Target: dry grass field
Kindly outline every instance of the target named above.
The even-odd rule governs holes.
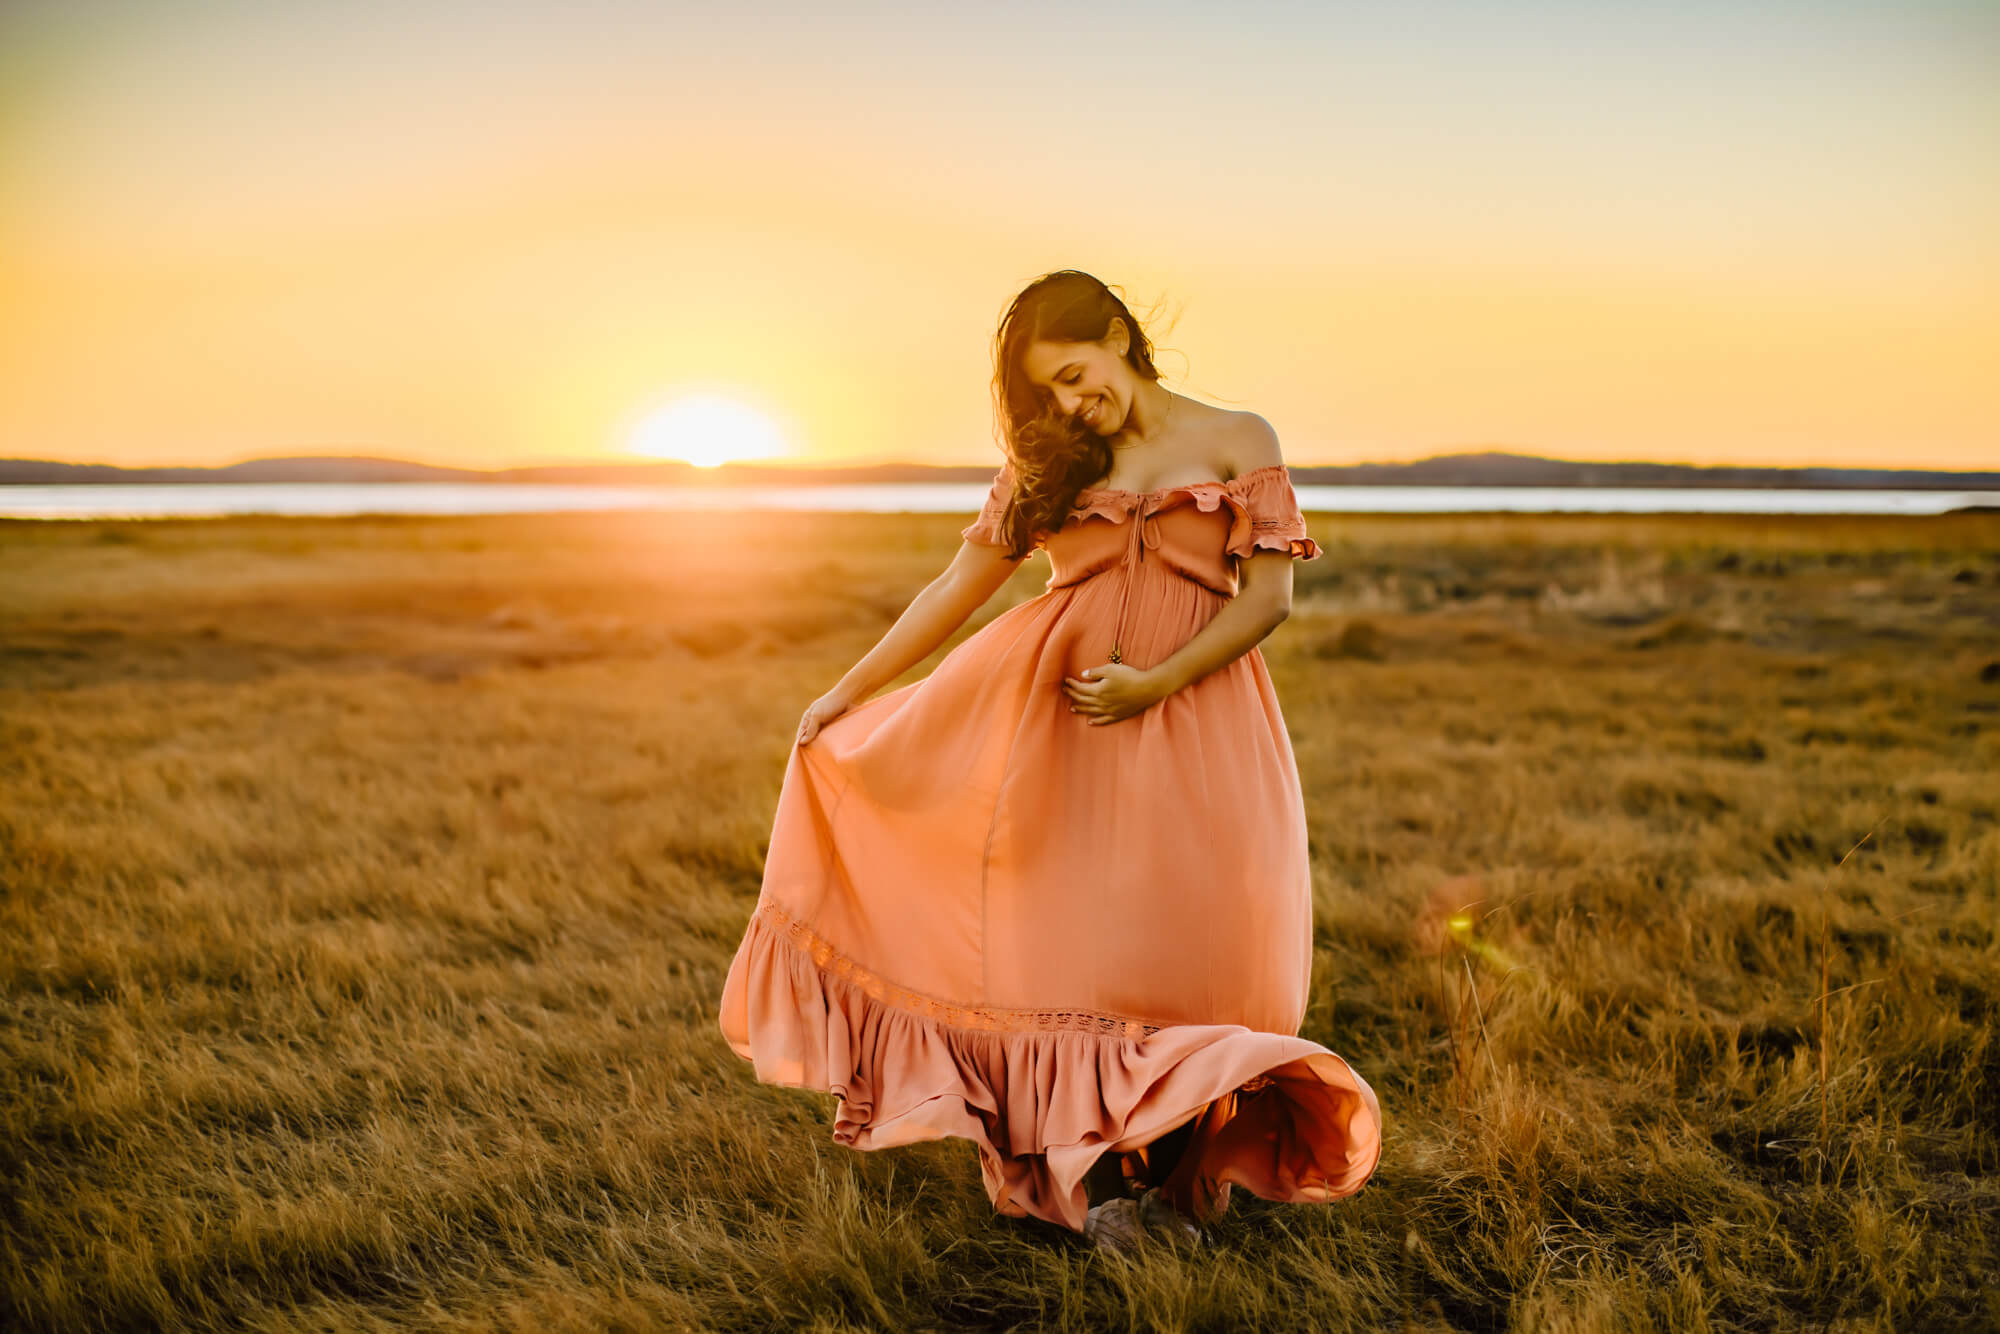
[[[830,1097],[759,1086],[719,1039],[713,1007],[758,887],[764,840],[797,715],[872,642],[950,553],[963,516],[680,515],[0,524],[0,1324],[12,1329],[505,1330],[1952,1330],[2000,1327],[2000,1042],[2000,515],[1901,520],[1311,517],[1326,557],[1299,566],[1295,614],[1264,645],[1296,743],[1308,803],[1319,920],[1314,999],[1304,1032],[1350,1058],[1382,1096],[1387,1147],[1371,1186],[1335,1207],[1239,1202],[1205,1253],[1104,1257],[1045,1225],[993,1217],[964,1143],[857,1154],[830,1141]],[[974,622],[1040,590],[1038,557]]]

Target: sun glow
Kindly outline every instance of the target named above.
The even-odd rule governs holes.
[[[793,452],[782,430],[764,414],[735,400],[715,395],[685,396],[648,415],[628,436],[628,451],[651,457],[681,460],[699,467],[713,467],[732,461],[782,456]]]

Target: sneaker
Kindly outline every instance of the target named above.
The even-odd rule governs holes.
[[[1141,1221],[1138,1201],[1122,1196],[1091,1207],[1087,1212],[1083,1235],[1096,1248],[1123,1254],[1135,1251],[1144,1238],[1146,1227]]]

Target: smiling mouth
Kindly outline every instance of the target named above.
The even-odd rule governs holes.
[[[1099,416],[1102,400],[1096,400],[1081,414],[1081,418],[1085,423],[1094,425]]]

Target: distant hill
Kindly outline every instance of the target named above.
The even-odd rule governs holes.
[[[486,471],[447,468],[374,457],[303,457],[254,460],[218,468],[130,468],[33,460],[0,460],[0,485],[228,483],[367,483],[438,482],[489,484],[549,484],[715,486],[986,482],[998,464],[957,466],[890,464],[855,467],[815,467],[746,462],[705,469],[679,462],[559,465]],[[1635,462],[1603,463],[1554,459],[1495,452],[1442,455],[1412,462],[1292,467],[1296,484],[1389,486],[1763,488],[1812,489],[2000,490],[2000,473],[1900,469],[1717,467]]]
[[[1940,470],[1707,466],[1637,462],[1597,462],[1562,460],[1495,452],[1480,452],[1438,456],[1413,462],[1291,468],[1295,483],[1329,485],[1737,488],[1943,490],[1974,490],[2000,488],[2000,472],[1949,472]]]

